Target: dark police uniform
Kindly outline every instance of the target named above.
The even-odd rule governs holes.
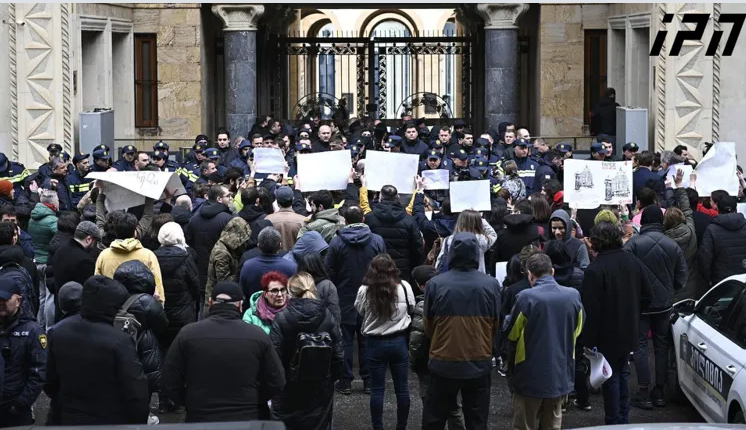
[[[94,161],[98,159],[103,159],[111,162],[111,157],[109,148],[105,145],[99,145],[94,149],[92,153],[94,162],[91,166],[91,172],[104,172],[108,170],[108,168],[103,168],[99,166]]]
[[[136,148],[132,145],[128,145],[123,147],[120,153],[120,158],[113,166],[119,171],[136,171],[134,164],[129,162],[123,158],[124,154],[132,154],[137,152]]]
[[[163,167],[160,168],[161,171],[171,172],[175,172],[181,175],[181,165],[177,162],[173,160],[169,159],[169,147],[164,141],[159,141],[154,145],[153,150],[153,156],[156,158],[161,158],[165,157],[166,161]]]
[[[29,197],[23,185],[25,180],[30,174],[29,170],[22,164],[7,159],[6,154],[0,153],[0,179],[4,179],[9,181],[13,184],[14,190],[14,204],[29,202]]]
[[[87,179],[84,177],[88,173],[81,175],[79,170],[69,171],[67,178],[67,183],[70,191],[71,201],[73,206],[72,210],[76,210],[78,204],[84,195],[90,191],[92,184],[92,179]],[[73,157],[73,165],[88,158],[90,154],[80,153]]]

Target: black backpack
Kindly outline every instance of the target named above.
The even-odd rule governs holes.
[[[314,381],[319,382],[325,380],[330,376],[331,368],[331,361],[333,353],[333,343],[330,334],[326,332],[310,333],[300,332],[296,338],[296,347],[294,355],[290,362],[290,366],[289,379],[293,381],[301,381],[305,382]],[[293,325],[297,324],[296,318],[289,313],[291,312],[286,312],[287,317]]]
[[[38,290],[33,281],[28,271],[22,266],[14,262],[10,262],[0,266],[0,276],[4,279],[8,277],[12,278],[21,288],[21,295],[23,299],[21,307],[29,311],[30,315],[36,319],[39,308],[39,301]]]
[[[136,346],[137,346],[142,326],[133,314],[129,313],[129,309],[134,302],[141,296],[146,295],[141,293],[132,295],[127,299],[120,309],[115,317],[114,323],[114,327],[118,328],[132,337]]]

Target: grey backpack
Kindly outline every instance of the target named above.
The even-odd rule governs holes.
[[[129,309],[131,306],[137,299],[146,294],[134,294],[129,297],[122,306],[115,317],[114,322],[114,327],[118,328],[132,337],[137,347],[140,333],[142,327],[133,314],[129,313]]]

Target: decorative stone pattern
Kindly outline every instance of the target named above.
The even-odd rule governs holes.
[[[62,71],[62,108],[63,130],[63,142],[57,142],[62,144],[64,150],[71,154],[75,153],[73,138],[72,97],[70,62],[70,37],[69,32],[70,22],[69,3],[60,3],[60,13],[61,51],[62,61],[61,65]]]
[[[721,61],[722,45],[720,45],[716,51],[712,61],[712,137],[712,141],[715,142],[719,141],[719,128],[720,106],[720,65]],[[719,21],[721,12],[721,3],[713,3],[713,14],[712,14],[714,29],[716,30],[720,30],[720,25]]]
[[[661,51],[656,60],[656,82],[655,86],[656,92],[656,111],[655,134],[655,148],[665,148],[666,130],[666,73],[667,43],[664,41]],[[657,18],[658,28],[661,29],[665,24],[662,23],[663,16],[666,14],[666,3],[657,3]]]
[[[483,3],[477,5],[477,11],[485,19],[485,30],[500,29],[517,29],[516,23],[519,17],[529,10],[529,5],[524,3],[507,4],[505,3]]]
[[[264,14],[264,6],[260,5],[226,4],[221,5],[216,5],[212,6],[212,11],[225,23],[224,31],[256,31],[259,18]]]
[[[11,109],[10,113],[11,127],[11,155],[12,159],[18,160],[19,145],[18,136],[18,110],[17,87],[17,74],[16,25],[12,24],[16,22],[16,4],[11,2],[8,6],[9,38],[10,95],[10,101]]]

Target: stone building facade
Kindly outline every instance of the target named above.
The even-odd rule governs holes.
[[[415,43],[434,34],[442,38],[448,29],[464,37],[461,58],[441,55],[435,64],[415,55],[400,63],[411,75],[408,92],[448,93],[453,118],[466,112],[476,129],[494,125],[506,119],[527,127],[533,135],[562,140],[574,138],[580,146],[588,145],[588,112],[605,86],[615,87],[619,104],[648,108],[650,145],[661,151],[683,143],[696,150],[704,141],[738,141],[745,130],[746,86],[740,76],[746,62],[746,43],[737,43],[733,56],[722,56],[722,46],[712,58],[704,55],[721,13],[746,13],[746,5],[726,3],[702,4],[472,4],[452,9],[416,4],[404,10],[381,4],[358,10],[344,4],[333,10],[293,4],[292,9],[266,4],[216,4],[13,3],[0,5],[0,57],[9,59],[7,67],[0,67],[0,150],[34,169],[45,160],[47,143],[58,142],[70,153],[79,147],[79,113],[106,107],[115,111],[115,147],[133,144],[146,149],[158,138],[177,146],[188,146],[200,132],[213,138],[220,126],[241,133],[259,113],[274,113],[288,119],[300,97],[320,89],[320,59],[284,59],[278,55],[278,35],[324,36],[367,38],[383,23],[408,33]],[[666,55],[683,13],[708,13],[711,17],[702,42],[686,44],[678,58]],[[349,97],[353,117],[361,114],[382,90],[363,90],[369,100],[358,100],[354,87],[360,80],[334,75],[334,100]],[[648,54],[665,12],[677,15],[660,56],[650,58]],[[321,57],[341,75],[369,58],[354,54]],[[388,90],[389,99],[406,97],[402,89]],[[276,57],[296,67],[277,69]],[[363,79],[381,78],[370,71],[371,59]],[[425,82],[438,78],[447,82],[429,86]],[[468,97],[464,97],[460,82],[468,83]],[[396,114],[398,110],[383,110],[384,115]]]

